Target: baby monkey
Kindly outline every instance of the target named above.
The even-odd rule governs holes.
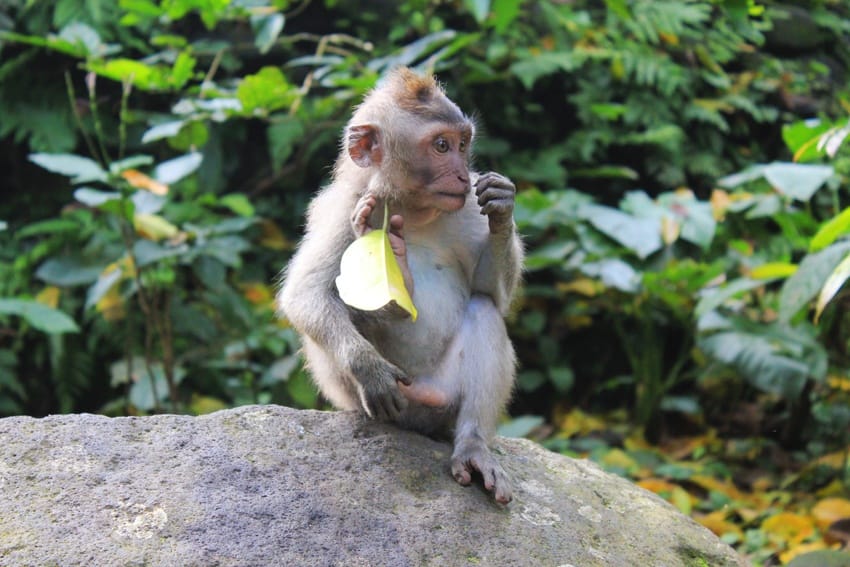
[[[512,496],[511,482],[488,446],[512,390],[515,374],[515,357],[503,320],[521,277],[523,247],[512,221],[516,188],[508,178],[493,172],[479,174],[468,170],[475,125],[446,95],[434,78],[403,68],[391,72],[358,106],[346,127],[331,183],[317,194],[308,209],[306,232],[284,274],[284,281],[277,298],[280,310],[300,334],[308,367],[322,394],[337,408],[356,411],[428,434],[453,434],[454,444],[450,470],[459,484],[469,485],[476,470],[498,502],[508,503]],[[389,207],[388,237],[419,315],[415,322],[395,303],[371,313],[344,305],[335,286],[343,252],[357,238],[381,226],[385,205]]]

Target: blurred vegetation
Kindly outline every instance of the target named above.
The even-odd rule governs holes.
[[[350,3],[332,0],[0,0],[0,368],[0,415],[83,411],[132,416],[168,411],[200,413],[251,402],[323,407],[297,356],[297,336],[272,311],[275,281],[298,239],[305,204],[327,178],[349,110],[388,69],[401,64],[436,72],[460,106],[477,117],[476,167],[510,175],[520,189],[515,217],[529,249],[526,284],[509,326],[521,360],[517,394],[502,433],[536,437],[555,450],[589,457],[655,491],[718,533],[758,565],[847,565],[837,550],[850,542],[850,319],[844,283],[850,275],[850,91],[850,6],[841,0],[573,0],[420,0]]]

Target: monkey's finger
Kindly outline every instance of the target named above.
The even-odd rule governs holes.
[[[452,462],[452,475],[459,484],[466,486],[470,484],[472,479],[470,472],[467,467],[467,465],[460,459],[454,459]]]
[[[476,464],[476,468],[481,472],[483,479],[485,488],[489,491],[493,491],[496,486],[496,477],[495,472],[493,468],[489,466],[481,466]]]
[[[514,193],[516,192],[516,188],[512,181],[506,177],[494,172],[488,172],[479,176],[475,183],[476,195],[479,195],[489,188],[493,187],[508,190]]]
[[[487,202],[481,209],[481,214],[490,216],[494,214],[498,215],[509,216],[513,210],[514,206],[514,201],[502,200],[501,200]]]
[[[515,200],[515,192],[511,190],[507,189],[490,187],[485,191],[478,195],[477,203],[481,206],[490,201],[499,200],[511,201]]]
[[[506,475],[502,474],[497,474],[494,494],[496,501],[502,504],[508,504],[512,499],[512,488],[509,481],[507,479]]]

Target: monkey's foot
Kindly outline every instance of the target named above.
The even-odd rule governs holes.
[[[484,443],[477,442],[457,444],[452,457],[452,473],[454,477],[461,485],[466,486],[471,483],[473,473],[477,471],[483,478],[485,488],[493,493],[496,501],[503,504],[509,503],[512,498],[512,489],[510,481],[504,470]]]

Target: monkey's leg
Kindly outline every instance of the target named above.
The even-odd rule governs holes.
[[[454,448],[452,459],[452,472],[456,480],[463,485],[470,484],[473,471],[478,471],[483,476],[485,487],[494,492],[495,499],[501,503],[509,503],[512,497],[512,489],[509,478],[491,452],[488,446],[494,434],[500,414],[510,396],[515,374],[515,356],[501,313],[490,298],[486,296],[474,295],[469,302],[461,330],[463,350],[457,360],[457,378],[460,382],[460,405],[455,429]]]
[[[512,490],[509,479],[487,446],[494,434],[499,416],[511,392],[515,369],[514,354],[501,314],[488,296],[473,295],[468,304],[461,327],[450,344],[437,371],[433,376],[415,378],[410,386],[401,386],[402,391],[410,401],[433,408],[454,406],[458,409],[454,430],[454,449],[452,457],[452,474],[461,485],[469,485],[476,470],[481,474],[486,488],[494,492],[496,500],[502,503],[510,502]],[[414,404],[410,409],[411,427],[418,428],[416,422],[420,420]]]

